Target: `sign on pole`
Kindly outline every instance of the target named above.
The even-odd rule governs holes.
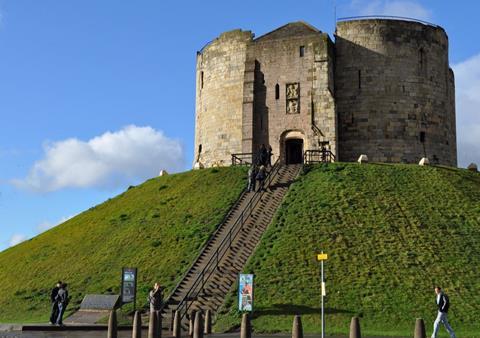
[[[320,262],[321,269],[320,273],[321,273],[320,279],[321,277],[321,338],[325,338],[325,319],[324,302],[324,298],[326,295],[326,286],[324,276],[324,261],[328,260],[328,255],[322,251],[321,253],[317,253],[316,255],[316,259]]]
[[[121,293],[121,297],[122,303],[127,303],[134,302],[134,309],[136,306],[136,297],[137,275],[137,268],[122,268],[122,274]]]
[[[317,261],[321,261],[326,260],[328,259],[328,255],[327,254],[322,252],[322,253],[317,254]]]
[[[239,278],[238,297],[239,311],[243,311],[252,312],[253,310],[253,282],[254,274],[239,274]]]

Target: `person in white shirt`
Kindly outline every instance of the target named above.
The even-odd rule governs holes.
[[[450,303],[447,295],[442,291],[441,287],[437,286],[435,288],[436,299],[436,303],[438,308],[438,314],[436,319],[434,323],[434,327],[433,332],[431,337],[436,338],[441,323],[443,323],[451,338],[456,338],[455,334],[448,322],[447,315]]]

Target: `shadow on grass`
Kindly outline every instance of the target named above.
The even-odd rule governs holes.
[[[321,308],[305,306],[304,305],[286,304],[274,304],[273,306],[268,308],[262,309],[256,309],[253,313],[253,318],[257,318],[262,316],[273,315],[294,315],[317,314],[321,314]],[[355,313],[349,310],[332,308],[325,308],[325,314],[336,314],[341,313],[351,314]]]

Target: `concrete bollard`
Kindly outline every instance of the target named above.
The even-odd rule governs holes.
[[[250,321],[250,318],[248,313],[244,313],[242,316],[241,329],[240,334],[240,338],[251,338],[251,333],[252,329]]]
[[[107,337],[110,338],[117,338],[117,321],[116,310],[114,310],[110,312],[110,314],[108,324],[108,330]]]
[[[157,324],[156,325],[156,320],[157,318],[155,312],[156,311],[150,311],[149,318],[148,334],[148,338],[156,338],[156,332],[155,332]]]
[[[156,338],[161,338],[162,332],[162,316],[161,311],[155,311],[156,319]]]
[[[180,317],[180,313],[177,311],[174,312],[173,329],[173,337],[178,338],[182,337],[181,336],[181,328]]]
[[[426,334],[424,320],[420,318],[417,318],[416,321],[415,327],[414,338],[426,338]]]
[[[135,311],[133,323],[132,332],[132,338],[141,338],[142,332],[142,326],[140,313],[137,311]]]
[[[194,328],[195,312],[196,311],[192,311],[190,314],[189,323],[189,336],[192,337],[193,337]]]
[[[353,317],[351,321],[349,338],[361,338],[361,333],[359,319],[358,317]]]
[[[195,315],[194,326],[193,334],[193,338],[203,338],[203,319],[202,312],[200,311],[196,311]]]
[[[212,330],[211,327],[212,325],[211,312],[208,308],[206,311],[205,317],[204,334],[207,334],[205,335],[211,334]]]
[[[294,317],[292,331],[292,338],[303,338],[303,328],[300,315],[295,315]]]

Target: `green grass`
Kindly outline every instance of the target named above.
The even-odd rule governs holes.
[[[255,274],[255,311],[253,315],[253,327],[256,332],[290,332],[294,313],[301,313],[305,333],[320,333],[320,290],[319,265],[313,257],[321,249],[330,255],[325,265],[327,289],[326,305],[327,335],[348,333],[351,316],[361,316],[362,331],[369,335],[412,336],[415,318],[424,318],[429,335],[436,313],[432,286],[439,284],[445,288],[452,302],[449,319],[458,336],[480,337],[479,315],[480,311],[480,174],[449,168],[371,164],[339,164],[313,166],[292,185],[284,201],[244,271]],[[238,327],[240,322],[235,292],[231,292],[217,318],[216,331],[227,331]]]
[[[122,266],[127,266],[139,268],[138,305],[145,305],[148,290],[156,280],[166,286],[168,294],[191,263],[209,236],[245,187],[245,170],[241,168],[216,168],[154,178],[119,195],[30,240],[8,249],[0,253],[0,322],[47,322],[49,315],[49,293],[55,282],[60,279],[68,283],[72,298],[70,310],[77,308],[86,293],[106,294],[118,293]]]

